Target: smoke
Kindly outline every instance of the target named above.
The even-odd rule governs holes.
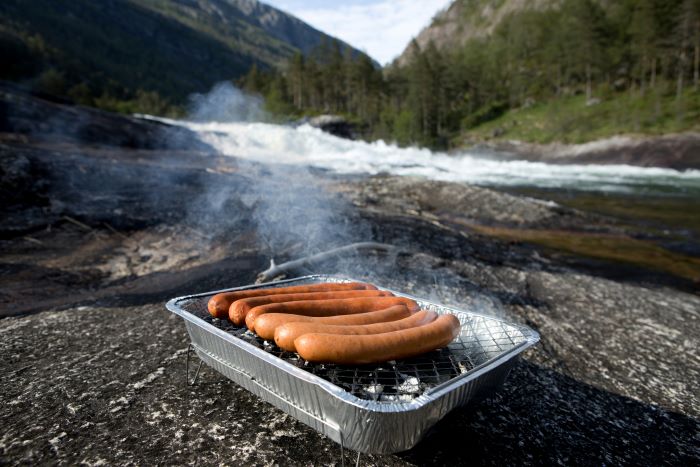
[[[210,92],[203,94],[193,94],[190,98],[190,102],[188,116],[189,120],[196,122],[257,122],[269,120],[267,115],[263,108],[264,103],[261,97],[246,93],[227,82],[222,82],[215,85]]]
[[[277,126],[254,123],[256,119],[266,119],[264,112],[260,111],[262,102],[225,83],[215,86],[209,94],[193,96],[191,120],[200,122],[189,127],[196,130],[202,140],[218,151],[220,156],[231,156],[236,166],[236,174],[222,175],[216,183],[209,184],[192,205],[193,223],[209,215],[207,224],[219,228],[218,240],[234,239],[232,233],[250,228],[254,234],[258,252],[278,263],[301,258],[351,243],[373,241],[394,243],[397,249],[389,254],[361,254],[340,256],[296,273],[329,273],[365,280],[441,303],[458,306],[468,304],[470,309],[492,315],[501,315],[503,307],[499,299],[491,294],[483,294],[481,289],[443,264],[441,259],[419,251],[429,245],[415,244],[415,237],[398,227],[383,230],[372,221],[364,219],[348,200],[332,189],[339,181],[348,177],[298,162],[303,155],[303,140],[308,137],[308,130],[288,128],[281,132]],[[269,139],[283,134],[277,157],[270,157],[268,144],[266,157],[259,161],[249,153],[256,151],[250,132],[255,133],[258,142],[260,130],[269,129]],[[293,155],[294,163],[288,161],[290,146],[297,148]],[[353,156],[346,154],[349,164]],[[339,144],[351,144],[342,140]]]
[[[451,268],[436,260],[441,254],[419,254],[428,249],[432,232],[412,233],[413,224],[395,224],[380,215],[374,220],[338,193],[338,183],[352,178],[300,162],[307,153],[320,154],[336,145],[348,148],[336,156],[339,164],[366,156],[367,145],[323,135],[309,127],[297,129],[251,122],[255,118],[266,119],[259,99],[246,95],[229,84],[215,85],[211,93],[192,97],[191,118],[200,120],[198,124],[141,116],[161,123],[141,122],[97,111],[56,106],[29,99],[20,106],[11,98],[4,125],[13,131],[43,139],[76,144],[60,158],[46,158],[58,164],[50,166],[55,173],[47,187],[35,191],[51,200],[50,218],[68,215],[91,224],[104,222],[121,229],[139,229],[166,226],[155,234],[163,254],[137,256],[139,271],[171,267],[174,261],[213,261],[241,255],[242,249],[281,262],[297,259],[347,244],[370,241],[393,243],[398,251],[388,255],[348,254],[293,273],[319,272],[353,277],[444,303],[466,304],[465,292],[475,290]],[[255,146],[269,129],[266,155],[276,148],[277,156],[256,160]],[[489,300],[475,296],[475,308],[495,308]],[[134,254],[130,245],[126,254],[121,247],[114,255],[129,262]],[[298,162],[287,165],[291,156]]]
[[[210,92],[191,96],[188,120],[199,124],[201,139],[206,142],[210,140],[220,143],[212,146],[218,149],[220,155],[236,157],[239,173],[245,174],[245,178],[222,177],[221,182],[210,185],[192,204],[191,210],[194,217],[201,219],[203,215],[219,221],[211,223],[224,232],[234,230],[238,224],[246,223],[254,225],[259,247],[270,259],[309,255],[328,247],[341,245],[362,237],[357,226],[349,226],[346,205],[325,190],[322,179],[307,166],[300,165],[292,166],[284,164],[285,154],[280,152],[272,161],[262,164],[246,160],[248,154],[235,151],[236,145],[221,144],[220,140],[235,141],[245,138],[249,128],[246,124],[270,120],[264,111],[262,98],[245,93],[226,81],[214,86]],[[241,190],[240,184],[245,184],[245,189]]]
[[[261,243],[270,256],[287,251],[299,256],[306,256],[330,248],[366,239],[367,232],[360,224],[351,224],[348,204],[341,199],[333,197],[325,188],[320,177],[315,176],[308,168],[296,168],[274,165],[268,167],[261,181],[255,184],[254,192],[257,197],[257,202],[253,214]]]
[[[351,223],[347,202],[326,190],[323,173],[306,166],[284,164],[285,153],[280,153],[275,160],[264,164],[246,160],[246,154],[237,153],[235,144],[229,146],[219,143],[212,146],[218,149],[219,155],[236,157],[235,162],[239,176],[221,177],[219,182],[207,186],[190,208],[192,215],[199,219],[207,213],[217,220],[216,224],[223,233],[231,230],[243,223],[254,226],[259,248],[269,259],[284,260],[304,256],[365,238],[367,230]],[[192,95],[188,121],[198,122],[199,136],[205,143],[223,138],[230,142],[246,138],[247,124],[268,120],[261,98],[247,94],[228,83],[218,83],[209,93]]]

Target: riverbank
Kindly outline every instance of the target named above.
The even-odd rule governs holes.
[[[559,142],[563,144],[581,144],[627,134],[631,135],[656,136],[700,131],[700,93],[692,87],[686,88],[680,97],[676,94],[676,86],[668,83],[663,83],[642,92],[638,89],[626,92],[617,92],[605,87],[594,89],[592,97],[588,100],[584,94],[564,95],[538,101],[530,100],[522,107],[508,110],[493,118],[469,129],[463,136],[473,140],[508,139],[540,144]]]
[[[544,101],[531,103],[521,108],[507,111],[499,116],[463,132],[453,143],[458,147],[480,147],[510,154],[512,158],[559,164],[627,164],[648,167],[665,167],[679,169],[700,169],[700,93],[690,87],[679,98],[668,90],[647,90],[643,95],[638,91],[625,93],[600,91],[589,102],[584,95],[554,98]]]
[[[472,147],[482,153],[491,154],[496,160],[523,160],[553,164],[570,164],[627,165],[645,167],[671,168],[677,170],[700,170],[700,133],[683,133],[658,136],[620,136],[579,144],[550,143],[542,144],[498,139],[475,143]]]

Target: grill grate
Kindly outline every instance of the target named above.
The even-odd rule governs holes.
[[[461,313],[457,315],[462,325],[460,335],[448,347],[408,359],[375,365],[351,366],[328,364],[314,364],[304,361],[295,353],[283,351],[272,342],[263,340],[243,327],[238,327],[227,321],[212,318],[207,309],[208,296],[183,300],[179,305],[185,310],[218,328],[291,364],[326,380],[361,399],[382,402],[409,402],[428,390],[470,371],[527,340],[520,330],[494,319],[482,316]],[[421,304],[424,309],[440,312],[439,308]]]

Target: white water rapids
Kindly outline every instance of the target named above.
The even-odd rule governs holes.
[[[467,150],[456,155],[416,148],[403,148],[380,141],[370,143],[339,138],[307,125],[296,127],[264,123],[237,122],[233,123],[176,121],[159,119],[168,123],[182,125],[196,132],[202,140],[222,154],[265,163],[303,165],[349,174],[371,174],[384,173],[427,177],[431,179],[491,186],[521,186],[635,193],[700,195],[700,170],[677,171],[672,169],[648,168],[625,165],[563,165],[513,160],[505,161]]]

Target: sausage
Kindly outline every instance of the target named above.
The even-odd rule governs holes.
[[[433,321],[438,317],[437,313],[430,311],[419,311],[411,316],[400,320],[390,322],[365,325],[337,325],[302,322],[291,322],[275,328],[274,339],[277,345],[284,350],[292,352],[296,351],[294,344],[295,339],[305,334],[314,333],[339,334],[346,335],[363,335],[378,334],[416,327]]]
[[[460,333],[460,322],[454,315],[445,314],[440,316],[433,322],[417,327],[380,334],[364,335],[342,335],[322,333],[312,333],[303,335],[297,338],[294,343],[298,353],[303,359],[312,362],[352,365],[376,363],[407,358],[446,346]]]
[[[370,324],[394,321],[408,317],[412,314],[404,304],[400,304],[381,310],[355,314],[324,317],[314,317],[295,314],[279,313],[266,313],[257,318],[255,322],[255,327],[261,334],[274,336],[275,330],[280,325],[292,322],[306,322],[323,324],[344,325],[355,325]]]
[[[255,331],[255,320],[260,316],[267,313],[286,313],[317,317],[355,314],[384,309],[397,304],[403,304],[412,312],[420,310],[419,306],[413,300],[402,297],[360,297],[357,298],[314,300],[273,303],[256,307],[248,312],[245,319],[245,324],[251,331]],[[259,336],[268,339],[273,339],[274,333],[267,337]]]
[[[249,311],[245,319],[246,325],[251,331],[256,331],[254,324],[257,317],[266,313],[288,313],[309,316],[325,316],[344,315],[379,310],[398,304],[404,304],[412,311],[419,311],[419,306],[413,300],[403,297],[361,297],[357,298],[320,300],[299,301],[268,304],[256,307]],[[274,333],[263,335],[257,334],[264,339],[274,339]]]
[[[260,289],[244,290],[230,292],[226,292],[214,295],[208,302],[208,310],[213,317],[227,320],[230,306],[233,301],[245,298],[267,295],[293,293],[315,292],[341,290],[376,290],[376,287],[370,284],[354,282],[348,283],[321,283],[295,286],[285,287],[273,287]]]
[[[313,300],[336,299],[359,297],[393,296],[390,292],[374,290],[350,290],[346,291],[312,292],[289,294],[278,294],[253,297],[237,300],[230,305],[228,317],[230,321],[239,326],[243,325],[245,321],[245,317],[249,310],[258,306],[274,303],[287,302],[303,300]]]

